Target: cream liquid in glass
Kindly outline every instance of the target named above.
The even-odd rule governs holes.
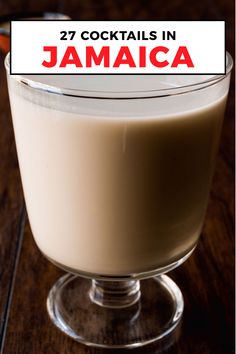
[[[169,264],[179,259],[189,252],[196,244],[202,228],[218,145],[226,100],[226,93],[218,94],[217,100],[213,93],[204,94],[204,90],[199,90],[197,98],[191,97],[191,93],[168,97],[120,100],[68,97],[55,93],[51,94],[52,99],[48,99],[48,94],[39,90],[36,99],[32,93],[33,89],[9,78],[9,87],[13,121],[25,198],[31,226],[37,245],[45,255],[58,263],[76,270],[95,274],[118,275],[132,274],[152,270]],[[80,88],[95,91],[102,87],[106,91],[121,91],[153,89],[167,89],[179,85],[179,80],[185,80],[186,84],[200,81],[201,77],[172,77],[90,76],[38,77],[32,76],[31,79],[60,87]],[[38,84],[34,83],[36,90]]]

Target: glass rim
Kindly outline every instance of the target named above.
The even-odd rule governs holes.
[[[233,59],[229,52],[226,51],[226,74],[218,74],[199,82],[175,87],[158,89],[131,91],[116,91],[94,90],[64,88],[58,87],[54,85],[50,85],[34,80],[28,78],[23,75],[17,75],[10,74],[10,51],[6,56],[4,61],[7,74],[19,82],[35,90],[43,91],[49,94],[54,94],[79,98],[100,99],[124,100],[133,99],[148,99],[161,97],[174,96],[200,90],[214,85],[226,78],[231,73],[233,66]],[[184,76],[191,75],[195,76],[199,74],[178,74]],[[42,76],[45,74],[37,74]],[[103,74],[95,74],[98,75],[105,75]],[[134,75],[138,77],[138,74]],[[175,74],[169,74],[174,76]]]

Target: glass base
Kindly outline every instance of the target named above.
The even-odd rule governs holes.
[[[143,281],[135,280],[121,281],[115,282],[109,281],[91,280],[70,274],[66,274],[57,281],[50,291],[47,300],[47,307],[49,315],[55,325],[62,331],[75,340],[90,346],[106,348],[131,348],[140,347],[151,343],[157,341],[163,342],[163,339],[168,339],[167,343],[174,339],[175,330],[180,321],[183,312],[184,304],[182,294],[179,288],[168,276],[164,275],[157,276]]]

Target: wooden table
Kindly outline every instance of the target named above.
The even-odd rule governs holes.
[[[4,55],[0,54],[0,61],[0,347],[3,354],[55,354],[72,353],[91,354],[108,352],[85,347],[71,340],[61,333],[51,324],[46,311],[45,302],[50,287],[63,272],[47,261],[39,252],[33,240],[25,210],[12,127],[6,84],[5,72],[3,64]],[[233,338],[234,334],[234,91],[231,85],[222,138],[204,229],[197,249],[188,261],[170,274],[182,289],[185,300],[185,312],[179,340],[169,349],[167,353],[190,354],[229,354],[234,352]],[[209,0],[190,2],[184,0],[137,1],[128,5],[123,1],[112,2],[107,0],[98,2],[85,1],[78,4],[77,0],[61,2],[51,1],[48,6],[46,1],[11,1],[0,3],[0,16],[9,12],[23,11],[27,8],[33,10],[63,11],[73,18],[92,19],[227,19],[227,49],[234,53],[233,16],[233,1]],[[134,353],[158,353],[157,346],[153,345],[140,350],[134,349]]]

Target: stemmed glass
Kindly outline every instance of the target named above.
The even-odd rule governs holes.
[[[180,321],[184,306],[183,297],[179,288],[165,273],[180,265],[190,256],[197,244],[202,227],[218,148],[232,65],[232,57],[227,53],[227,75],[147,76],[104,75],[88,76],[22,76],[9,74],[9,54],[5,61],[13,122],[19,162],[26,204],[33,235],[39,248],[50,261],[68,272],[55,283],[48,296],[47,307],[50,318],[59,329],[76,340],[91,346],[113,348],[129,348],[142,346],[164,338],[172,333]]]

